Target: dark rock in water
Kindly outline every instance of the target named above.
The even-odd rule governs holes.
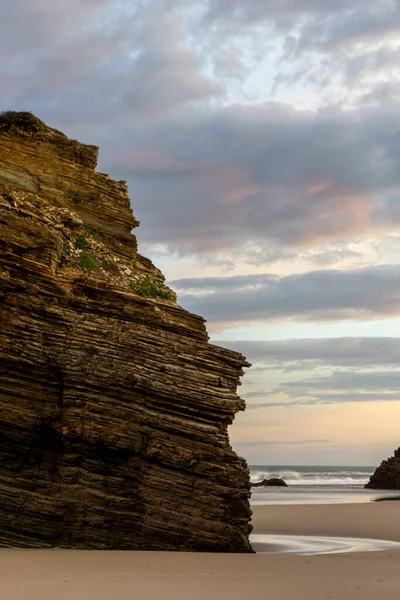
[[[251,484],[252,487],[269,487],[267,486],[274,487],[288,487],[286,483],[283,479],[277,478],[271,478],[269,479],[265,479],[260,482],[252,483]]]
[[[140,223],[133,216],[125,183],[95,172],[98,149],[69,139],[29,113],[6,113],[0,116],[0,546],[252,552],[249,540],[251,510],[249,472],[245,461],[237,456],[230,446],[227,428],[246,404],[235,393],[244,366],[250,366],[241,354],[209,344],[203,318],[185,311],[177,304],[175,293],[165,285],[162,273],[137,251],[136,239],[130,231]]]
[[[368,489],[400,489],[400,448],[394,452],[394,456],[382,462],[380,466],[375,470],[374,474],[370,477],[370,481],[364,487]]]

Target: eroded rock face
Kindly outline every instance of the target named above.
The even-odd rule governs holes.
[[[400,448],[394,452],[394,456],[382,462],[371,477],[369,483],[364,487],[371,489],[400,489]]]
[[[8,113],[0,117],[0,546],[144,549],[250,552],[250,486],[247,465],[230,447],[227,428],[244,403],[235,393],[243,367],[248,365],[242,355],[209,344],[203,319],[178,307],[174,292],[165,286],[163,274],[138,253],[132,228],[138,225],[132,213],[125,183],[112,181],[108,176],[95,172],[97,148],[80,144],[49,128],[29,113]]]

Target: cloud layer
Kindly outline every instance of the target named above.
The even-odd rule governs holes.
[[[339,103],[330,105],[320,96],[320,106],[309,111],[297,108],[294,101],[283,103],[269,94],[257,93],[258,100],[250,102],[221,75],[222,63],[240,75],[241,81],[260,88],[270,69],[282,65],[277,77],[292,76],[283,64],[289,63],[297,70],[304,67],[301,56],[307,48],[329,57],[331,67],[346,75],[339,85],[344,93],[363,79],[369,99],[380,89],[365,83],[372,73],[390,69],[392,87],[399,49],[394,45],[400,21],[399,2],[389,1],[368,9],[363,1],[330,3],[316,0],[281,2],[254,0],[244,3],[237,0],[202,1],[158,0],[115,5],[111,0],[48,3],[44,0],[26,0],[19,4],[4,2],[0,46],[7,59],[0,64],[3,108],[29,109],[72,135],[102,145],[101,168],[129,181],[134,207],[144,227],[138,234],[147,245],[163,245],[180,255],[224,253],[252,246],[310,247],[334,240],[346,241],[357,236],[398,229],[400,220],[396,191],[399,183],[399,136],[394,125],[400,119],[397,101],[377,102],[349,110]],[[266,24],[272,27],[271,39],[279,46],[286,35],[285,63],[273,52],[267,68],[263,62],[268,54],[256,31],[265,31]],[[336,48],[344,44],[370,40],[379,35],[381,44],[341,55]],[[244,44],[241,34],[249,33]]]
[[[241,352],[252,362],[262,367],[289,372],[301,370],[307,371],[323,367],[338,367],[350,369],[400,368],[400,337],[366,337],[362,338],[350,337],[341,338],[313,339],[292,339],[273,341],[227,341],[221,340],[217,342],[222,346]]]
[[[291,318],[310,321],[352,319],[358,320],[387,317],[400,314],[400,267],[396,265],[386,265],[349,271],[343,270],[323,270],[279,277],[268,274],[226,277],[184,279],[172,281],[170,286],[187,293],[180,293],[179,298],[183,305],[193,312],[202,313],[208,320],[223,323],[233,323]]]
[[[284,340],[272,341],[219,341],[220,344],[234,350],[241,350],[254,365],[254,369],[250,373],[251,385],[245,385],[243,396],[247,401],[249,408],[286,408],[354,403],[389,402],[400,402],[400,338],[363,338],[347,337],[345,338]],[[277,372],[284,378],[275,386]]]

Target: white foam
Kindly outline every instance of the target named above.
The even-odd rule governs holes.
[[[344,553],[355,552],[366,552],[392,550],[400,550],[400,543],[391,541],[362,538],[339,537],[323,536],[302,536],[251,534],[250,540],[254,550],[258,553],[275,553],[298,554],[306,555]]]
[[[352,470],[322,471],[319,472],[311,470],[302,472],[290,469],[284,469],[258,470],[252,467],[251,472],[251,481],[254,483],[267,479],[277,477],[282,478],[289,486],[319,486],[328,485],[335,486],[339,485],[354,486],[364,486],[369,480],[370,473],[363,471]]]

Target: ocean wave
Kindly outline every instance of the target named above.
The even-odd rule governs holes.
[[[344,485],[350,486],[355,485],[363,485],[369,481],[371,471],[350,470],[332,471],[312,471],[314,470],[300,472],[295,470],[276,469],[266,470],[255,470],[254,467],[251,471],[251,480],[253,483],[274,477],[282,478],[287,484],[292,486],[299,485],[299,486]]]

